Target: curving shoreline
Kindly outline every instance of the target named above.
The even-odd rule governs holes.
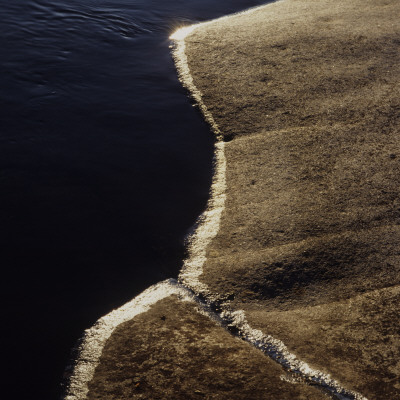
[[[399,354],[398,307],[400,277],[398,208],[400,167],[398,162],[399,142],[399,28],[395,18],[400,9],[396,1],[315,1],[295,0],[275,3],[259,10],[194,31],[186,40],[187,57],[195,84],[203,94],[203,100],[226,138],[225,153],[227,164],[227,200],[219,231],[209,247],[200,281],[223,300],[229,294],[231,308],[244,311],[250,325],[281,340],[301,359],[339,380],[345,386],[372,398],[395,398],[399,395],[397,358]]]
[[[178,64],[182,81],[190,91],[217,135],[226,136],[227,142],[219,142],[216,147],[217,165],[208,209],[200,219],[198,228],[189,244],[189,255],[179,279],[182,283],[192,289],[196,294],[209,300],[210,304],[225,322],[229,321],[231,327],[239,331],[239,337],[244,337],[240,333],[240,327],[247,324],[246,318],[261,336],[250,339],[249,342],[259,343],[270,334],[287,344],[289,351],[293,351],[312,365],[322,369],[325,374],[330,374],[353,390],[358,390],[365,396],[378,399],[382,392],[387,399],[397,395],[395,380],[390,374],[399,374],[393,368],[396,349],[395,344],[400,335],[390,334],[393,340],[388,345],[380,330],[383,326],[391,332],[396,328],[396,300],[398,296],[398,282],[396,285],[396,270],[379,270],[379,268],[368,270],[360,277],[356,276],[349,266],[345,271],[351,271],[348,277],[341,275],[339,280],[335,278],[336,269],[330,273],[329,268],[338,268],[341,262],[335,262],[332,266],[321,258],[321,254],[328,254],[329,251],[319,252],[322,245],[335,251],[333,244],[337,247],[350,242],[353,247],[349,250],[354,252],[349,260],[356,254],[362,261],[366,258],[355,248],[362,243],[365,249],[369,240],[376,241],[377,235],[383,236],[384,242],[379,242],[374,251],[382,255],[382,259],[394,261],[396,245],[397,231],[394,226],[390,228],[391,243],[387,232],[388,226],[372,225],[365,239],[360,238],[365,230],[358,230],[356,237],[347,226],[343,234],[332,232],[332,227],[328,223],[327,232],[322,235],[310,234],[310,225],[294,223],[293,232],[285,225],[286,221],[268,212],[266,207],[271,208],[271,204],[265,204],[267,197],[265,185],[262,189],[257,189],[257,181],[264,180],[273,187],[268,193],[277,189],[278,197],[274,200],[279,212],[285,212],[285,204],[296,205],[296,193],[286,183],[282,189],[273,184],[270,177],[271,169],[263,160],[271,160],[272,152],[275,151],[275,157],[283,155],[289,158],[295,167],[303,166],[295,160],[296,152],[307,161],[311,162],[317,154],[316,161],[321,160],[317,153],[306,153],[315,149],[311,145],[319,140],[322,135],[328,135],[331,141],[337,134],[342,141],[338,145],[347,145],[340,126],[346,126],[346,132],[359,133],[375,120],[369,117],[358,126],[359,120],[352,117],[345,123],[341,120],[337,120],[326,129],[326,115],[322,112],[318,115],[308,116],[308,111],[294,119],[279,111],[279,101],[269,98],[275,105],[275,109],[271,109],[272,114],[276,114],[272,119],[262,120],[257,113],[257,100],[251,98],[251,93],[255,93],[262,98],[266,97],[240,68],[241,60],[245,65],[248,59],[252,61],[260,54],[264,55],[264,48],[256,41],[258,55],[250,44],[252,39],[257,37],[251,29],[251,25],[256,25],[259,31],[265,24],[265,19],[278,18],[278,25],[273,32],[285,35],[288,31],[284,24],[286,16],[286,22],[292,24],[293,18],[298,18],[305,12],[309,15],[311,6],[316,6],[316,2],[299,0],[295,1],[286,0],[216,21],[218,24],[208,23],[198,25],[195,30],[187,30],[188,36],[179,38],[186,48],[178,46],[175,56],[182,62],[182,54],[188,55],[188,63],[185,59],[184,64],[191,66],[191,72]],[[181,327],[186,333],[178,337],[179,351],[173,343],[163,342],[163,349],[171,347],[167,354],[162,354],[155,364],[148,365],[147,370],[142,366],[147,364],[147,358],[141,358],[137,349],[125,349],[123,344],[128,334],[139,335],[138,332],[129,332],[120,327],[120,344],[113,346],[113,339],[109,339],[108,346],[103,353],[98,374],[89,385],[89,396],[81,398],[95,398],[104,397],[104,392],[111,398],[128,396],[137,396],[134,398],[146,398],[155,393],[162,398],[196,398],[196,396],[208,396],[208,398],[250,398],[266,398],[270,399],[283,398],[321,398],[321,392],[313,387],[308,386],[303,374],[299,379],[290,375],[281,376],[267,372],[273,369],[268,358],[261,362],[269,366],[266,370],[255,372],[253,376],[261,380],[260,376],[267,377],[267,381],[261,386],[252,386],[251,391],[243,392],[243,387],[235,386],[233,394],[237,397],[232,397],[232,388],[226,382],[230,369],[247,364],[244,358],[235,359],[236,366],[231,359],[218,370],[219,389],[207,387],[207,382],[195,380],[201,388],[192,391],[187,382],[183,382],[187,374],[175,376],[177,366],[187,362],[188,350],[196,345],[184,336],[188,332],[193,333],[193,326],[182,316]],[[166,329],[163,323],[171,317],[167,312],[172,313],[180,307],[176,304],[163,308],[162,302],[171,300],[162,300],[150,309],[154,311],[147,319],[146,312],[140,317],[143,324],[150,323],[154,331],[141,331],[140,335],[149,335],[147,355],[151,360],[158,355],[150,347],[162,341],[163,335],[169,335],[171,327]],[[380,374],[384,374],[380,365],[372,365],[367,353],[363,360],[369,362],[370,375],[362,376],[365,372],[360,361],[349,361],[343,351],[363,351],[364,340],[367,339],[366,352],[371,351],[371,342],[382,341],[375,349],[386,354],[393,351],[384,368],[390,367],[382,381],[376,383],[371,377],[382,379]],[[272,176],[276,180],[283,179],[294,185],[295,191],[303,190],[297,184],[297,180],[293,181],[287,173],[295,171],[292,165],[272,163]],[[271,232],[265,230],[262,221],[266,214],[271,216],[265,222],[284,226],[290,240],[282,239],[282,232],[277,230],[274,244],[271,248],[260,238],[271,237]],[[334,17],[338,15],[343,16],[339,6],[344,4],[338,0],[329,8],[327,4],[311,9],[312,18],[320,17],[327,18],[327,14],[332,13]],[[215,340],[215,336],[206,336],[203,331],[208,323],[197,321],[195,336],[199,334],[204,346],[200,351],[197,347],[195,353],[204,364],[204,357],[199,355],[207,346]],[[117,365],[118,354],[125,354],[128,350],[132,354],[124,373],[114,377],[108,382],[108,375],[113,376]],[[366,398],[361,395],[341,388],[338,384],[334,383],[338,388],[337,392],[327,389],[337,398],[359,399]],[[291,217],[304,215],[309,220],[308,208],[314,214],[317,210],[309,202],[297,207]],[[300,265],[305,271],[311,264],[310,255],[319,254],[318,261],[310,272],[307,279],[302,278],[303,271],[296,267]],[[324,211],[322,218],[343,223],[346,213],[329,216],[326,208],[318,209]],[[291,44],[275,41],[271,46],[273,53],[285,51]],[[207,350],[208,358],[215,363],[221,360],[215,348]],[[226,90],[229,81],[225,79],[221,84],[220,78],[227,75],[232,82],[232,75],[236,79],[227,97]],[[243,92],[241,81],[253,84],[249,98],[245,98],[248,91]],[[220,326],[213,334],[227,341],[229,336]],[[280,281],[288,276],[297,279],[297,285],[286,282],[282,290]],[[272,72],[276,67],[281,74],[285,63],[279,64],[274,57],[274,65],[267,74]],[[135,375],[129,368],[141,370],[141,377],[129,378],[123,374]],[[306,183],[313,189],[304,193],[312,195],[314,188],[312,181],[316,177],[308,171],[311,180]],[[226,67],[229,63],[231,67],[236,62],[239,66],[235,71],[229,73]],[[234,31],[236,36],[238,31],[247,39],[241,41],[231,35]],[[303,113],[294,102],[290,113]],[[180,381],[178,386],[166,377],[171,374]],[[368,215],[374,213],[367,206],[372,208],[376,205],[365,202]],[[161,380],[158,387],[153,374],[157,371]],[[296,54],[296,65],[301,67],[301,54]],[[345,336],[350,334],[346,339],[350,343],[338,341],[339,335]],[[225,178],[225,161],[229,167],[226,187]],[[259,222],[259,232],[254,232],[255,217]],[[371,19],[370,9],[364,11],[364,18]],[[240,343],[232,342],[229,347],[232,352]],[[274,79],[268,78],[259,82],[274,84]],[[166,385],[168,394],[162,397],[162,385]],[[349,262],[345,257],[349,249],[340,260],[347,266]],[[252,352],[251,359],[259,363],[258,355]],[[340,152],[331,152],[338,161],[341,156]],[[364,318],[363,325],[354,325],[359,318]],[[324,276],[321,282],[316,279],[310,281],[310,277]],[[293,146],[288,154],[283,151],[287,145]],[[292,197],[289,203],[285,193],[288,189]],[[377,143],[367,135],[363,141]],[[362,215],[358,213],[355,220],[359,225]],[[388,169],[384,163],[381,167],[382,175]],[[239,376],[243,380],[251,378],[245,373]],[[283,129],[277,131],[274,124],[278,122]],[[359,274],[360,269],[355,262],[353,269]],[[290,92],[284,103],[286,105],[291,101]],[[387,324],[387,311],[393,320]],[[164,369],[158,370],[157,362],[163,364]],[[391,141],[391,154],[395,154],[394,145]],[[338,361],[342,363],[342,371],[337,369]],[[299,255],[307,257],[307,265],[302,258],[298,259]],[[334,89],[328,79],[328,83],[324,87]],[[156,317],[159,308],[165,314]],[[279,391],[274,393],[271,388],[279,386]],[[363,337],[366,332],[372,333],[372,337]],[[307,233],[305,237],[300,237],[302,229]],[[262,16],[257,18],[252,17],[253,12]],[[265,129],[266,123],[272,126],[271,130]],[[385,3],[395,7],[395,1]],[[245,94],[241,99],[234,93]],[[236,230],[236,238],[229,234]],[[282,82],[278,80],[277,87],[282,87]],[[354,27],[360,31],[360,23]],[[302,144],[297,143],[300,134]],[[293,35],[291,39],[296,42],[297,38]],[[375,316],[378,310],[382,317]],[[388,18],[388,13],[383,12],[384,17]],[[297,92],[301,91],[301,85],[297,87]],[[347,190],[349,186],[344,186],[342,191]],[[349,367],[355,370],[349,374]],[[351,86],[347,95],[351,96]],[[309,237],[313,247],[309,247]],[[325,265],[325,270],[317,269]],[[304,25],[310,22],[305,18]],[[235,117],[231,118],[233,108]],[[229,202],[224,210],[225,201]],[[346,25],[340,25],[341,31]],[[311,62],[306,59],[304,65]],[[318,126],[322,118],[324,123]],[[390,175],[391,179],[395,177],[394,173]],[[222,102],[222,97],[229,101]],[[340,356],[335,358],[335,351]],[[246,48],[240,47],[243,42]],[[343,236],[346,242],[340,241]],[[347,62],[345,69],[351,64]],[[347,160],[355,156],[351,154]],[[323,346],[317,346],[319,341]],[[340,255],[336,250],[335,256]],[[292,260],[287,262],[288,256]],[[279,121],[274,123],[273,118]],[[394,160],[390,154],[389,159]],[[241,51],[245,56],[240,56]],[[259,197],[254,192],[255,188]],[[192,375],[195,370],[190,370]],[[285,13],[289,13],[290,19]],[[329,45],[329,41],[323,45]],[[176,325],[172,329],[178,329]],[[183,355],[179,353],[182,349]],[[333,350],[329,347],[333,345]],[[351,216],[348,212],[347,217]],[[167,364],[163,361],[168,360]]]

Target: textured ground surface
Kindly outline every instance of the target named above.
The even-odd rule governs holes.
[[[94,377],[90,384],[88,399],[111,400],[146,399],[150,400],[179,399],[241,399],[290,400],[295,399],[310,400],[329,399],[318,390],[310,386],[288,383],[280,378],[286,373],[274,362],[244,342],[232,336],[205,316],[198,313],[194,303],[179,301],[174,295],[156,303],[150,310],[119,326],[107,343]]]
[[[186,39],[186,52],[194,82],[225,137],[227,166],[227,201],[219,233],[208,249],[208,257],[201,280],[215,293],[233,295],[232,307],[245,310],[250,324],[283,340],[296,355],[371,399],[400,399],[400,294],[400,134],[399,130],[400,100],[400,2],[396,0],[285,0],[253,12],[199,28]]]

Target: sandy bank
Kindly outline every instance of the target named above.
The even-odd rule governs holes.
[[[226,202],[219,232],[208,248],[200,282],[222,298],[229,294],[231,308],[244,310],[250,324],[283,340],[295,354],[317,368],[330,374],[348,387],[374,399],[394,399],[400,396],[399,333],[400,233],[399,221],[400,155],[399,117],[400,103],[400,27],[398,20],[400,5],[399,1],[321,1],[287,0],[254,11],[198,28],[185,39],[186,53],[194,84],[202,94],[202,99],[225,138],[226,176]]]

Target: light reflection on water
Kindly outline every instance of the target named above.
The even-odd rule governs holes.
[[[8,335],[9,383],[15,390],[14,397],[54,398],[70,348],[83,331],[102,315],[125,302],[151,284],[177,275],[183,255],[183,237],[206,204],[211,177],[213,139],[198,113],[191,106],[177,78],[169,49],[169,35],[178,27],[258,5],[263,1],[159,0],[26,0],[12,1],[0,0],[1,14],[0,27],[0,222],[1,264],[8,278],[3,292],[8,300],[5,317],[10,327]]]

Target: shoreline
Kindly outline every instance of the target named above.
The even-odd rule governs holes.
[[[235,290],[232,285],[225,286],[223,290],[216,290],[213,276],[217,277],[218,273],[214,269],[214,265],[211,261],[211,273],[203,274],[203,264],[211,260],[209,246],[218,235],[225,207],[227,185],[226,180],[226,165],[233,153],[228,153],[228,161],[225,157],[225,147],[231,148],[233,144],[242,142],[250,149],[250,145],[245,136],[230,138],[229,130],[219,127],[219,123],[214,120],[213,112],[209,110],[203,98],[204,90],[209,91],[208,86],[199,90],[191,75],[185,51],[185,38],[192,35],[199,29],[205,29],[206,34],[213,23],[231,21],[230,18],[239,18],[258,11],[262,12],[265,8],[283,3],[289,4],[294,2],[284,0],[258,7],[235,14],[185,28],[184,34],[172,36],[177,42],[174,53],[174,58],[183,84],[189,91],[216,135],[218,141],[215,148],[215,171],[212,184],[211,195],[206,211],[200,216],[194,233],[189,240],[188,249],[189,255],[178,278],[180,282],[194,292],[208,303],[208,307],[216,311],[216,315],[222,318],[230,329],[234,330],[237,337],[247,340],[284,366],[286,369],[295,373],[281,380],[292,384],[297,383],[298,390],[305,390],[307,379],[309,384],[317,384],[338,398],[349,399],[367,399],[354,391],[343,389],[343,386],[332,380],[326,370],[322,372],[313,370],[306,363],[298,362],[296,357],[291,353],[293,346],[291,337],[287,339],[289,343],[288,350],[281,340],[285,335],[279,330],[272,334],[278,341],[267,333],[260,317],[254,317],[255,312],[263,314],[261,310],[252,299],[255,293],[245,289]],[[278,319],[286,311],[295,322],[298,306],[294,302],[295,308],[289,310],[276,308],[272,305],[266,308],[267,312],[263,318],[275,318],[274,310],[278,313]],[[249,291],[250,303],[245,307],[241,308],[237,298],[242,298],[242,292]],[[339,298],[336,303],[328,302],[329,307],[342,307],[343,300]],[[355,304],[362,303],[365,299],[361,296],[354,300]],[[196,38],[195,42],[195,48],[204,44]],[[213,94],[208,94],[207,101],[213,103]],[[317,303],[317,307],[325,306],[327,300],[322,300],[326,302]],[[250,323],[254,328],[250,327],[245,315],[250,315]],[[205,78],[198,75],[197,80],[203,83]],[[221,252],[214,245],[211,252]],[[278,347],[278,358],[274,355],[276,351],[274,346]],[[210,289],[207,281],[211,282],[214,286]],[[313,3],[299,0],[298,4],[303,3]],[[230,191],[227,196],[232,195],[232,189],[228,187]],[[313,308],[312,302],[306,307]],[[223,141],[224,133],[227,140]],[[224,111],[218,111],[223,116]],[[66,397],[70,400],[76,397]],[[222,118],[222,125],[226,124]],[[210,265],[206,266],[210,272]],[[253,131],[252,138],[256,137]],[[285,351],[289,353],[282,356]],[[227,260],[232,263],[232,258]],[[260,138],[264,138],[262,132]],[[239,288],[242,282],[238,282]],[[236,281],[239,276],[235,275]],[[78,397],[82,399],[87,397]],[[146,313],[147,309],[142,312]]]

